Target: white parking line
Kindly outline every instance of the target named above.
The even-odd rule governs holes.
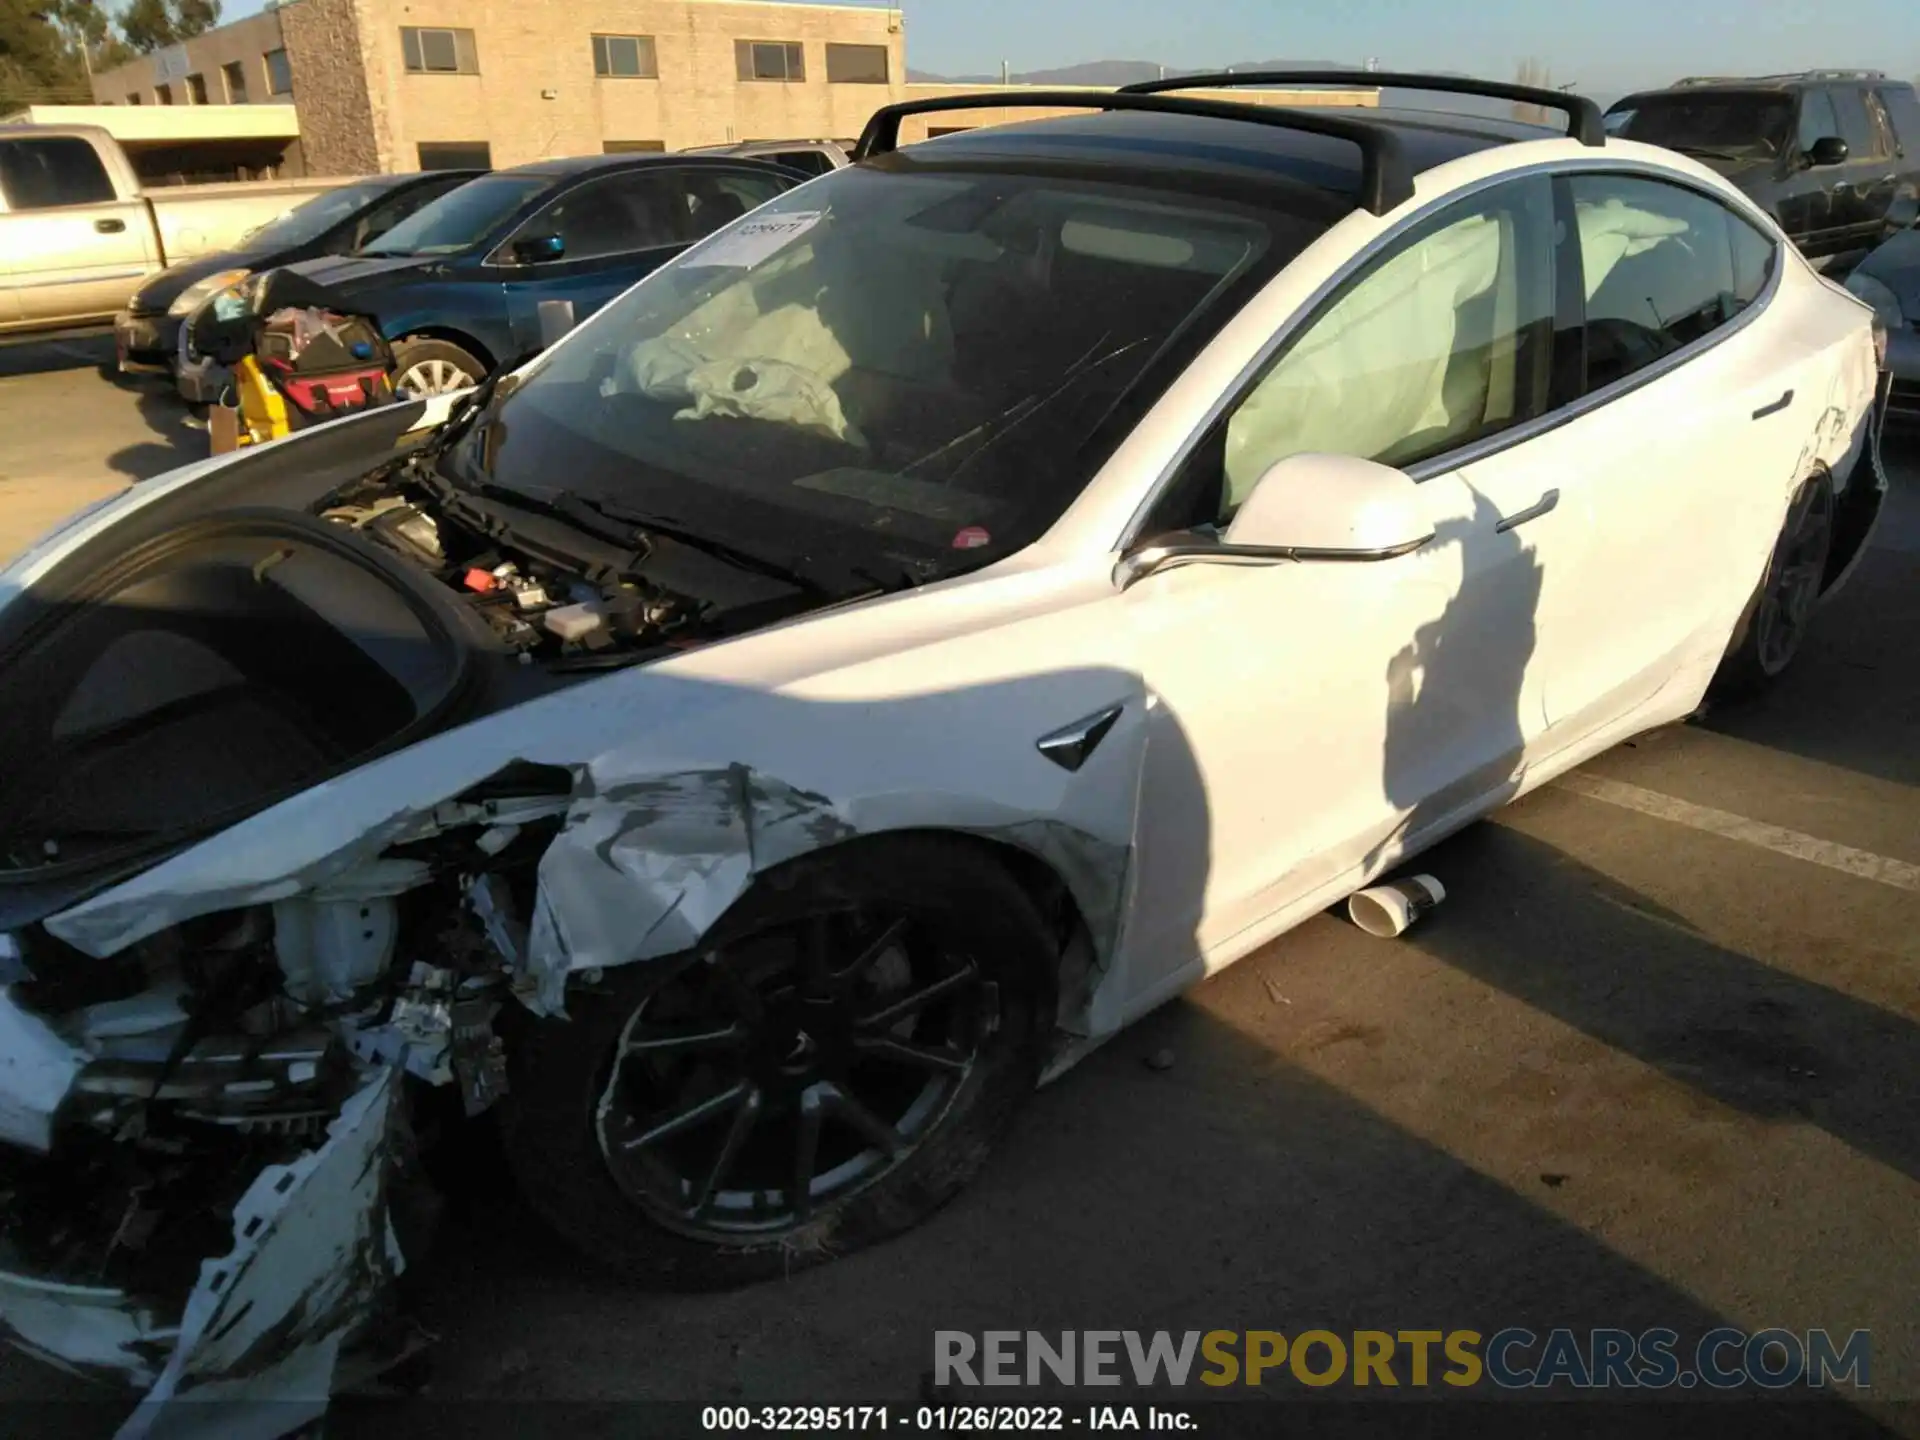
[[[1632,785],[1576,772],[1551,782],[1556,788],[1893,887],[1920,892],[1920,866],[1690,802]]]

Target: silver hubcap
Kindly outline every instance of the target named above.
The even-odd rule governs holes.
[[[429,396],[452,392],[472,386],[476,381],[454,362],[443,359],[428,359],[416,363],[402,372],[395,384],[396,391],[404,397]]]

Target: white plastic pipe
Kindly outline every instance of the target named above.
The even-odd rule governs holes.
[[[1350,897],[1348,907],[1350,919],[1366,933],[1381,938],[1393,938],[1402,934],[1421,917],[1438,906],[1446,897],[1445,887],[1432,875],[1421,874],[1359,891]]]

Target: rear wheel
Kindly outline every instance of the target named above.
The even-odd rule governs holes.
[[[1713,681],[1714,695],[1729,699],[1758,693],[1785,671],[1799,652],[1824,582],[1834,534],[1835,499],[1830,481],[1823,473],[1808,479],[1796,494],[1765,572],[1739,623],[1732,643]]]
[[[462,390],[477,384],[486,374],[485,366],[473,354],[451,342],[431,338],[407,337],[394,346],[394,390],[402,399],[415,399]]]
[[[569,993],[570,1021],[541,1022],[520,1045],[502,1127],[512,1165],[531,1203],[569,1240],[593,1258],[638,1279],[679,1288],[711,1288],[765,1279],[908,1230],[953,1196],[979,1168],[1035,1083],[1051,1012],[1052,942],[1030,899],[997,862],[975,845],[942,837],[906,836],[853,842],[765,875],[694,955],[609,971],[601,985]]]

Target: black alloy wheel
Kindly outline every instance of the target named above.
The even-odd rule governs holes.
[[[619,1188],[658,1222],[695,1238],[718,1241],[793,1230],[817,1211],[881,1179],[937,1128],[1000,1019],[998,990],[972,958],[953,951],[910,915],[880,910],[827,910],[743,936],[706,955],[636,1007],[622,1032],[597,1118],[602,1149]]]
[[[558,1233],[594,1262],[643,1283],[677,1289],[716,1289],[781,1276],[899,1234],[926,1220],[977,1174],[1034,1089],[1052,1027],[1061,936],[991,846],[960,836],[919,833],[855,838],[761,874],[693,952],[610,968],[569,985],[566,1018],[530,1019],[509,1041],[510,1087],[497,1112],[505,1154],[524,1196]]]

